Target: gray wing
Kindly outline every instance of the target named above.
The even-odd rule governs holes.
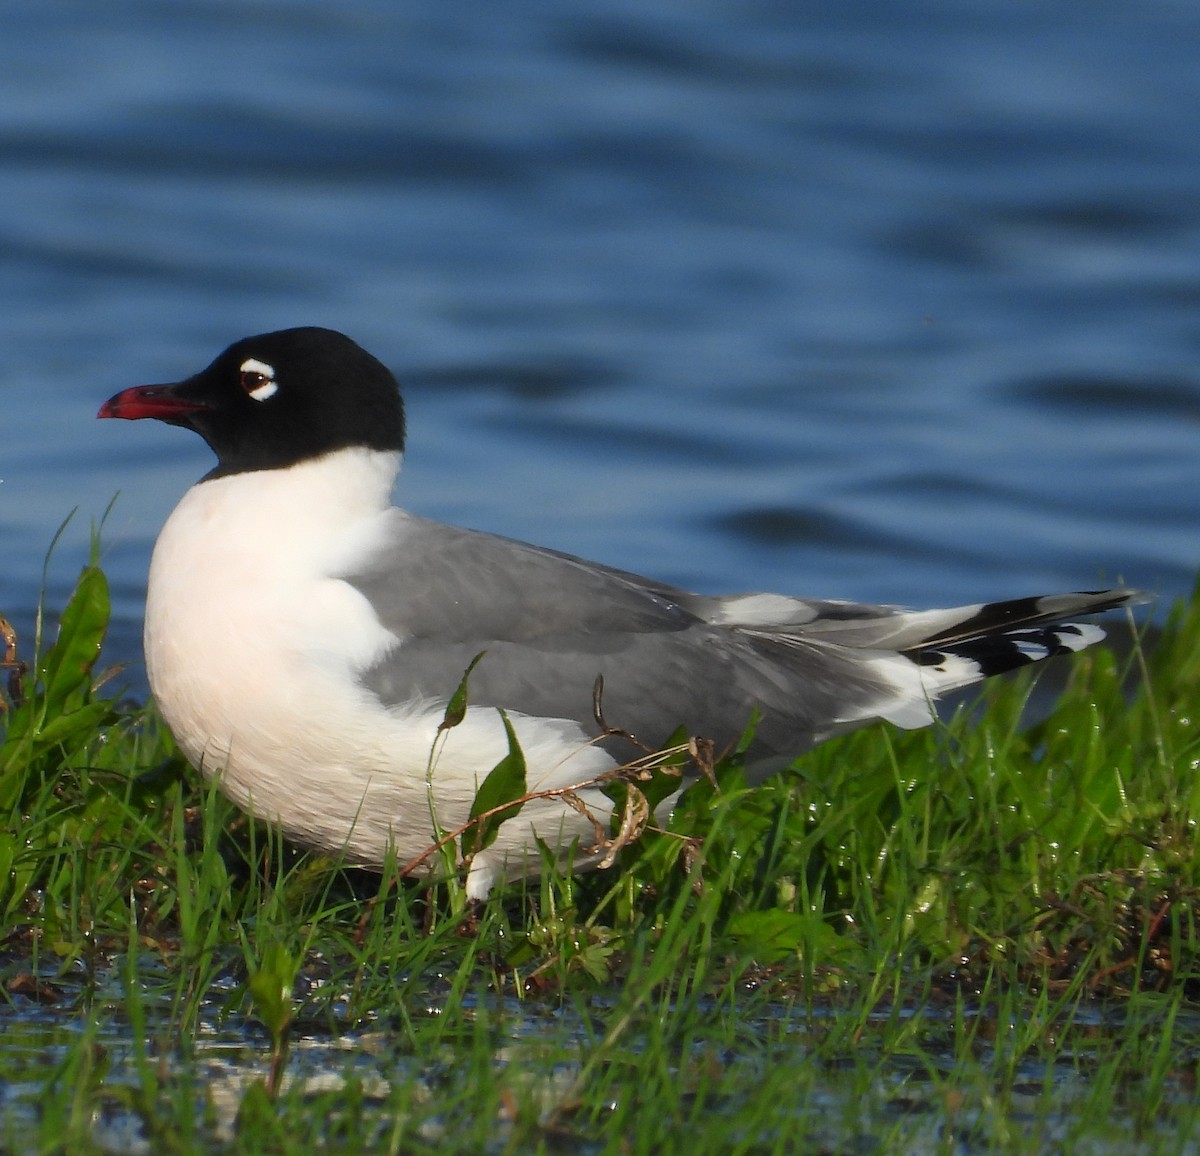
[[[856,653],[820,639],[809,641],[774,623],[770,632],[728,622],[730,606],[746,599],[706,598],[571,556],[495,536],[430,522],[396,510],[388,544],[365,569],[343,576],[369,599],[383,624],[404,641],[381,664],[363,674],[365,684],[388,705],[420,697],[446,701],[475,655],[486,652],[470,679],[470,702],[577,721],[588,733],[599,734],[593,712],[593,687],[603,677],[602,705],[607,722],[656,745],[681,726],[723,745],[737,740],[756,707],[763,716],[757,742],[763,754],[796,754],[836,729],[836,719],[862,716],[870,704],[895,694],[895,686]],[[784,599],[797,626],[822,620],[822,607],[835,607],[842,618],[871,620],[896,614],[892,609]]]

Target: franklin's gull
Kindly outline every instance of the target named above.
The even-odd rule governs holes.
[[[1076,593],[924,611],[759,593],[706,597],[545,548],[425,520],[389,503],[405,444],[404,410],[396,379],[382,363],[340,333],[309,326],[246,338],[230,346],[200,373],[176,384],[128,388],[102,405],[100,418],[153,418],[197,431],[215,453],[218,465],[185,494],[158,537],[149,574],[144,639],[148,676],[155,700],[187,758],[253,815],[276,821],[296,843],[377,868],[392,847],[401,863],[424,852],[434,838],[430,802],[443,831],[465,823],[478,785],[509,749],[502,707],[524,752],[530,792],[585,782],[639,754],[626,737],[602,733],[598,717],[649,744],[662,743],[680,727],[723,748],[737,740],[755,711],[761,716],[747,758],[750,777],[759,779],[825,739],[881,719],[909,728],[931,723],[935,699],[999,672],[1086,647],[1104,636],[1099,627],[1061,620],[1123,606],[1134,598],[1128,590]],[[467,893],[484,896],[498,880],[541,870],[536,837],[564,851],[578,840],[580,867],[596,861],[594,823],[557,797],[530,801],[471,862]],[[449,700],[473,659],[483,653],[469,678],[469,705],[459,726],[439,732]],[[609,801],[593,788],[583,800],[603,822],[612,812]],[[601,712],[593,694],[602,676]]]

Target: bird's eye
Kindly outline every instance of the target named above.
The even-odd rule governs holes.
[[[256,359],[250,358],[243,362],[240,368],[240,385],[247,395],[255,401],[266,401],[278,391],[278,384],[275,379],[275,371],[273,367]]]

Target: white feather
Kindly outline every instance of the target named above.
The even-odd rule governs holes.
[[[151,566],[144,633],[148,675],[156,699],[184,754],[208,776],[217,775],[229,797],[257,817],[280,821],[295,840],[363,864],[379,865],[392,847],[401,863],[425,850],[435,837],[431,803],[440,827],[450,830],[466,820],[478,783],[509,749],[497,711],[472,707],[461,725],[446,733],[429,768],[445,705],[419,701],[389,712],[357,682],[359,673],[405,642],[382,627],[364,596],[335,575],[374,550],[380,539],[399,455],[349,448],[284,470],[237,474],[205,481],[186,493],[159,536]],[[527,760],[530,790],[581,782],[615,765],[573,721],[509,715]],[[470,890],[483,895],[500,874],[520,874],[526,853],[537,854],[531,832],[564,849],[577,837],[589,841],[593,826],[559,801],[529,804],[476,863]],[[591,799],[599,816],[608,815],[608,801],[596,793]]]

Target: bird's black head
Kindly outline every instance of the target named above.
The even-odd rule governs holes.
[[[97,416],[136,419],[150,417],[192,429],[202,436],[219,459],[209,478],[250,471],[283,468],[342,448],[357,447],[387,451],[404,451],[405,427],[403,406],[396,379],[382,363],[338,331],[306,326],[249,337],[232,344],[201,372],[177,384],[135,387],[117,394],[102,406]]]

